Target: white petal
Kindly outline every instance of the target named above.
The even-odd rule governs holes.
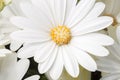
[[[0,46],[3,45],[8,45],[10,43],[10,39],[3,39],[1,40],[0,41]]]
[[[34,56],[35,55],[35,51],[36,51],[38,47],[39,49],[39,45],[30,44],[26,46],[23,46],[18,52],[18,57],[21,58],[29,58]],[[39,44],[39,43],[38,42],[38,44]]]
[[[34,60],[39,63],[42,62],[44,62],[47,58],[48,60],[48,56],[49,58],[51,54],[52,55],[55,48],[56,48],[56,44],[55,43],[51,41],[51,42],[46,43],[42,46],[37,49],[37,51],[35,51],[35,53]]]
[[[0,57],[5,57],[6,55],[7,54],[1,53],[0,52]]]
[[[10,45],[10,49],[13,51],[15,51],[19,49],[22,45],[23,43],[18,41],[12,40]]]
[[[66,25],[66,20],[67,20],[72,9],[73,8],[76,6],[77,2],[77,0],[65,0],[67,1],[66,4],[66,9],[65,22],[64,22]]]
[[[91,56],[90,56],[85,52],[79,49],[80,48],[74,48],[76,47],[69,46],[70,49],[69,49],[73,55],[74,56],[75,56],[81,66],[82,66],[86,69],[90,71],[96,71],[97,69],[97,65],[94,60],[93,60]]]
[[[57,80],[60,76],[62,74],[63,68],[63,59],[61,47],[59,47],[58,53],[55,61],[52,67],[49,72],[50,75],[52,79]]]
[[[85,20],[91,20],[98,17],[103,11],[105,7],[105,4],[101,2],[97,2],[93,8],[84,19]]]
[[[46,34],[39,32],[35,31],[21,30],[23,31],[18,31],[14,32],[9,36],[14,40],[20,41],[24,43],[25,41],[26,43],[33,42],[43,42],[51,40],[50,39],[49,35],[47,34]]]
[[[83,42],[84,44],[84,42],[89,43],[93,42],[94,44],[106,46],[112,45],[114,42],[114,40],[110,37],[106,35],[98,33],[90,33],[92,34],[88,34],[81,36],[77,36],[72,39],[74,40],[75,39],[81,43]]]
[[[120,78],[120,73],[115,73],[117,74],[110,74],[103,77],[102,78],[101,80],[119,80]]]
[[[16,67],[17,67],[17,77],[18,79],[16,80],[21,80],[23,78],[27,71],[29,67],[30,62],[29,61],[28,59],[23,59],[19,60]]]
[[[0,54],[7,54],[12,53],[10,50],[6,49],[0,49]]]
[[[103,47],[102,46],[97,44],[93,42],[89,43],[91,42],[84,41],[80,41],[77,39],[75,39],[71,41],[71,45],[72,45],[81,49],[91,54],[98,56],[107,56],[109,54],[108,50]]]
[[[79,24],[70,30],[72,30],[72,35],[75,36],[84,34],[97,31],[101,30],[107,27],[112,24],[113,20],[111,17],[103,16],[104,17],[99,17],[95,19],[90,21],[88,20],[89,21],[84,21]]]
[[[97,61],[97,65],[98,65],[98,70],[102,71],[102,72],[105,72],[105,73],[117,73],[120,72],[119,66],[120,66],[120,64],[118,64],[118,62],[116,60],[114,60],[114,58],[112,59],[112,58],[111,59],[108,59],[108,58],[102,58],[99,61]],[[116,65],[116,66],[111,66],[111,65]],[[114,56],[113,56],[114,57]]]
[[[44,1],[40,0],[31,0],[32,4],[33,4],[38,7],[40,8],[42,5],[39,5]]]
[[[65,16],[66,6],[66,0],[53,0],[55,1],[54,5],[55,3],[55,11],[58,22],[56,22],[60,25],[63,25]]]
[[[69,50],[71,49],[65,48],[68,46],[63,46],[62,50],[63,48],[63,54],[62,52],[64,62],[65,68],[69,74],[73,77],[77,77],[79,73],[79,66],[76,58],[72,55],[70,51]]]
[[[48,28],[52,26],[51,20],[50,20],[48,16],[50,15],[46,15],[46,14],[42,12],[41,8],[39,8],[29,3],[22,3],[21,6],[21,8],[23,12],[27,17],[33,21],[37,22],[37,23],[42,26],[39,27],[43,27],[46,26]],[[44,6],[44,5],[43,4],[43,6]],[[47,14],[47,11],[46,12]]]
[[[23,80],[39,80],[40,78],[40,76],[38,75],[35,75],[31,76]]]
[[[94,6],[95,0],[88,0],[90,1],[86,0],[81,0],[77,5],[75,8],[74,7],[69,16],[70,18],[69,17],[66,25],[69,27],[72,27],[82,20],[88,13],[93,6]]]
[[[120,60],[120,51],[119,53],[120,47],[120,43],[119,45],[116,41],[114,44],[114,45],[108,47],[109,51],[111,52],[112,56],[115,56],[116,58],[116,59]]]
[[[54,6],[54,0],[31,0],[34,5],[41,9],[41,12],[43,15],[44,18],[46,15],[46,19],[51,20],[50,21],[53,26],[57,26],[59,25],[56,25],[55,20],[55,9],[52,8],[54,8],[56,7],[52,7]],[[53,11],[53,10],[54,10],[54,14]],[[48,20],[44,20],[46,21]],[[51,4],[52,2],[52,5]],[[43,6],[44,6],[44,7],[43,8]]]
[[[58,51],[58,47],[55,48],[55,49],[48,59],[42,63],[39,64],[38,69],[41,74],[47,72],[51,67],[53,65],[56,58],[57,53]]]
[[[18,28],[21,28],[21,29],[37,30],[37,31],[42,31],[42,30],[47,31],[49,29],[49,27],[46,27],[44,25],[41,25],[37,23],[32,20],[29,19],[24,17],[18,17],[18,16],[13,17],[10,20],[12,22],[12,24],[16,25]],[[42,30],[41,30],[42,29]]]
[[[16,80],[19,80],[19,79],[16,79],[16,77],[15,76],[18,75],[16,74],[17,71],[16,71],[16,65],[17,65],[17,55],[13,53],[13,54],[7,54],[6,57],[0,58],[0,67],[1,69],[0,69],[0,74],[1,74],[0,79],[2,79],[2,80],[8,80],[11,79],[11,80],[16,79]],[[6,77],[7,74],[7,77]],[[16,74],[16,75],[15,74]]]

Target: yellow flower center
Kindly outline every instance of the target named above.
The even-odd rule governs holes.
[[[51,29],[51,33],[50,34],[52,39],[56,44],[60,45],[64,45],[69,43],[71,39],[71,34],[70,29],[65,26],[57,26],[59,27],[55,27]]]

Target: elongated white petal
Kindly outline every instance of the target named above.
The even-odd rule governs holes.
[[[10,50],[15,51],[19,49],[22,45],[23,43],[18,41],[12,40],[10,46]]]
[[[86,0],[81,0],[77,5],[71,12],[69,16],[71,18],[67,18],[71,21],[67,21],[69,22],[65,24],[69,27],[74,27],[74,25],[75,25],[81,21],[88,13],[94,5],[95,1],[96,0],[88,0],[90,1]],[[73,14],[74,14],[74,15],[73,16]]]
[[[75,56],[81,66],[82,66],[86,69],[90,71],[96,71],[97,70],[97,66],[95,62],[92,58],[92,57],[88,55],[89,54],[85,52],[78,48],[77,48],[70,46],[69,45],[69,49],[73,56]]]
[[[54,4],[54,0],[31,0],[34,5],[41,9],[41,13],[49,19],[53,27],[54,26],[59,26],[55,24],[57,23],[55,23],[56,21],[55,17],[56,19],[55,15],[55,11],[54,7],[55,9]],[[51,5],[51,3],[52,3],[52,4]],[[40,6],[40,4],[41,4],[41,5]],[[44,7],[43,8],[43,6],[44,6]]]
[[[116,60],[114,58],[110,59],[106,58],[101,58],[98,62],[97,60],[98,70],[108,73],[116,73],[120,72],[119,66],[120,66],[120,64],[118,64]],[[110,65],[118,65],[116,66],[110,67],[112,66]],[[114,56],[113,55],[113,57],[114,57]]]
[[[82,36],[77,36],[72,39],[75,40],[75,39],[81,43],[83,42],[84,44],[84,42],[87,43],[92,43],[93,41],[93,44],[107,46],[112,45],[114,42],[114,40],[110,37],[106,35],[98,33],[89,33],[91,34],[87,34]]]
[[[97,2],[93,8],[83,20],[91,20],[98,17],[103,11],[105,7],[105,4],[101,2]]]
[[[10,50],[6,49],[0,49],[0,55],[2,53],[7,54],[12,53]]]
[[[46,44],[40,47],[39,46],[36,52],[35,50],[35,56],[34,57],[35,61],[41,63],[39,62],[43,62],[51,56],[49,55],[52,55],[54,51],[55,47],[56,49],[56,44],[55,43],[51,41],[52,42],[46,43],[44,43]]]
[[[42,12],[41,9],[29,3],[22,3],[21,6],[21,8],[23,12],[27,17],[40,25],[43,25],[41,27],[47,26],[47,28],[51,27],[52,26],[51,21],[48,16],[48,14],[46,17],[45,13]]]
[[[54,1],[55,6],[55,10],[56,16],[58,21],[56,22],[60,25],[65,25],[63,24],[64,22],[65,15],[66,9],[66,1],[68,0],[54,0],[55,2]],[[62,5],[62,6],[61,7],[61,5]]]
[[[98,56],[107,56],[109,54],[108,50],[103,47],[102,46],[97,44],[93,42],[91,42],[91,43],[84,40],[85,41],[80,41],[77,39],[72,41],[71,40],[71,45],[72,45],[81,49],[91,54]]]
[[[21,58],[29,58],[34,56],[35,52],[39,46],[37,45],[30,44],[27,46],[23,46],[18,52],[18,57]]]
[[[112,24],[113,20],[111,17],[110,17],[102,16],[104,17],[100,17],[90,21],[84,21],[79,24],[70,30],[72,30],[72,35],[75,36],[85,34],[92,32],[98,31],[103,29],[107,27]]]
[[[119,45],[116,41],[114,44],[115,45],[113,45],[109,47],[108,48],[112,55],[116,57],[116,58],[120,60],[120,52],[119,54],[120,47],[120,43]]]
[[[17,80],[21,80],[23,78],[27,71],[29,67],[30,62],[29,61],[28,59],[21,59],[23,60],[19,60],[16,67],[17,67]]]
[[[41,25],[33,21],[33,20],[31,20],[29,18],[25,18],[25,17],[18,17],[18,16],[13,17],[10,20],[12,22],[12,24],[16,25],[18,28],[21,28],[21,29],[28,29],[28,30],[37,30],[37,31],[42,31],[42,30],[47,31],[49,29],[49,27],[45,27],[45,25]],[[42,29],[42,30],[41,29]]]
[[[40,76],[38,75],[35,75],[31,76],[23,80],[39,80],[40,78]]]
[[[103,29],[107,27],[112,24],[113,20],[111,17],[109,17],[103,16],[105,17],[100,17],[95,19],[91,21],[87,21],[86,23],[86,21],[82,22],[70,30],[72,30],[72,35],[75,36],[85,34],[92,32],[95,32]]]
[[[110,74],[105,76],[100,80],[119,80],[120,78],[120,74],[118,73],[114,74]]]
[[[17,70],[16,72],[17,68],[16,70],[17,60],[17,56],[14,52],[13,54],[7,54],[6,57],[0,58],[0,69],[1,67],[0,72],[0,79],[5,80],[10,80],[8,79],[14,80],[12,79],[16,80],[14,79],[18,80],[20,80],[16,78],[15,75],[15,74],[18,75],[16,74]],[[7,74],[7,78],[6,76]],[[11,72],[12,72],[12,73],[11,74]]]
[[[51,77],[51,78],[55,80],[59,78],[62,73],[63,69],[63,62],[64,64],[63,59],[62,50],[60,46],[58,52],[58,53],[55,61],[52,67],[49,72],[49,73]]]
[[[24,43],[25,42],[29,43],[30,42],[43,42],[51,40],[50,39],[49,35],[47,34],[46,34],[39,32],[35,31],[37,32],[33,31],[23,30],[22,31],[18,31],[14,32],[11,34],[11,38],[14,40],[20,41]]]
[[[69,74],[73,77],[77,77],[79,73],[79,66],[77,61],[74,56],[73,56],[69,50],[70,49],[65,48],[68,46],[65,46],[61,49],[63,49],[63,54],[62,52],[64,62],[65,68]]]
[[[55,61],[58,49],[57,46],[55,49],[48,59],[44,62],[39,64],[38,69],[40,73],[44,73],[48,71],[54,63]]]
[[[39,5],[44,1],[42,0],[31,0],[32,4],[34,4],[34,6],[36,6],[40,8],[42,5]]]
[[[65,22],[64,22],[66,25],[66,22],[69,17],[71,10],[76,6],[77,2],[77,0],[66,0],[66,9]]]

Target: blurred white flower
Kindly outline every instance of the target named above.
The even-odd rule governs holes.
[[[8,18],[3,16],[1,12],[0,14],[0,57],[3,56],[1,57],[5,56],[6,53],[10,53],[10,51],[6,49],[5,50],[5,45],[6,45],[10,44],[11,40],[10,36],[9,36],[11,32],[18,30],[17,27],[10,23],[9,19]]]
[[[19,16],[17,15],[21,16],[19,15],[23,16],[24,15],[21,10],[20,7],[20,3],[23,2],[31,2],[28,0],[12,0],[11,4],[10,4],[7,6],[5,8],[0,14],[1,15],[0,20],[0,30],[3,34],[4,32],[5,39],[6,37],[9,42],[10,44],[11,42],[10,48],[12,51],[16,51],[19,47],[20,49],[20,46],[23,44],[20,42],[16,41],[9,38],[9,34],[14,31],[19,30],[19,28],[11,24],[11,22],[9,20],[10,17],[15,16]]]
[[[11,34],[11,38],[15,40],[22,41],[26,43],[22,49],[18,52],[18,57],[23,58],[27,58],[35,56],[34,57],[35,61],[39,63],[38,69],[40,73],[43,73],[48,72],[52,78],[53,79],[58,79],[61,74],[64,67],[65,67],[66,71],[73,77],[77,77],[79,74],[79,64],[89,71],[94,71],[98,68],[95,62],[92,58],[88,53],[89,53],[96,56],[107,56],[109,53],[107,49],[102,46],[108,46],[114,43],[113,39],[103,34],[97,33],[97,31],[101,30],[107,27],[112,24],[112,18],[110,17],[105,16],[99,17],[102,12],[103,11],[105,6],[103,3],[99,2],[95,4],[95,0],[81,0],[77,5],[77,0],[30,0],[33,2],[31,3],[26,3],[26,2],[21,4],[21,8],[23,12],[27,17],[12,17],[11,22],[17,26],[22,29]]]
[[[22,80],[22,79],[27,71],[29,67],[29,63],[30,63],[28,59],[24,59],[17,61],[17,55],[14,53],[10,53],[12,54],[7,54],[6,57],[4,57],[0,58],[0,80]],[[24,80],[39,80],[40,77],[37,75],[33,75],[35,76],[32,76]]]
[[[113,17],[114,19],[113,27],[115,25],[117,25],[118,21],[120,24],[120,7],[119,2],[120,4],[120,0],[99,0],[97,1],[101,1],[105,3],[106,7],[103,13],[103,15],[107,15]]]
[[[12,52],[10,51],[6,49],[5,50],[5,45],[9,44],[10,43],[10,39],[9,34],[10,32],[14,31],[12,27],[13,26],[15,25],[10,24],[10,22],[5,18],[1,15],[0,16],[0,57],[4,57],[7,53],[8,54]]]
[[[104,77],[100,80],[116,80],[120,79],[120,67],[119,69],[120,65],[120,50],[119,52],[120,48],[120,44],[116,43],[114,45],[108,48],[111,53],[108,57],[98,59],[100,60],[98,61],[97,62],[98,66],[98,70],[102,71],[103,72],[108,74],[102,76]]]
[[[108,46],[108,50],[109,50],[111,54],[108,56],[103,58],[99,58],[99,60],[97,62],[98,66],[98,70],[102,71],[103,72],[107,74],[102,76],[104,77],[100,80],[120,80],[120,27],[118,27],[116,33],[117,33],[117,37],[119,42],[115,42],[115,44],[109,47]]]

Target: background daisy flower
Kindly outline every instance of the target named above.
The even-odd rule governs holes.
[[[19,28],[11,24],[10,20],[9,19],[13,16],[24,16],[24,15],[21,10],[20,5],[21,2],[30,2],[30,0],[12,0],[11,4],[7,5],[0,14],[1,15],[0,20],[1,20],[0,23],[0,29],[1,33],[3,33],[9,42],[10,46],[10,49],[13,51],[15,51],[19,49],[23,43],[15,40],[12,40],[9,36],[10,33],[15,31],[18,30],[19,30]]]
[[[119,25],[120,27],[120,4],[119,6],[120,0],[98,0],[96,1],[101,1],[105,3],[106,5],[104,12],[103,11],[102,15],[111,16],[113,18],[113,22],[112,25],[111,25],[106,29],[109,31],[107,31],[109,35],[110,36],[116,40],[117,40],[116,33],[116,29]]]
[[[29,67],[30,62],[29,61],[28,59],[24,59],[17,61],[17,55],[14,53],[10,54],[7,54],[6,57],[0,58],[0,79],[3,80],[22,80],[22,79],[27,71]],[[39,80],[40,77],[37,75],[33,75],[35,76],[32,76],[28,78],[24,79],[25,80]]]
[[[116,33],[118,40],[114,43],[115,44],[109,47],[108,46],[108,50],[109,50],[111,54],[108,56],[103,58],[99,58],[99,60],[97,62],[98,66],[98,70],[102,71],[103,72],[107,74],[105,76],[104,74],[101,80],[119,80],[120,78],[120,67],[119,69],[120,63],[120,50],[119,52],[120,48],[120,27],[117,27]]]
[[[98,70],[102,71],[103,72],[107,74],[105,76],[104,74],[101,80],[119,80],[120,78],[120,68],[119,70],[120,62],[120,51],[119,53],[120,48],[120,44],[116,43],[114,45],[108,48],[111,53],[108,57],[102,58],[100,58],[97,62],[98,66]]]

